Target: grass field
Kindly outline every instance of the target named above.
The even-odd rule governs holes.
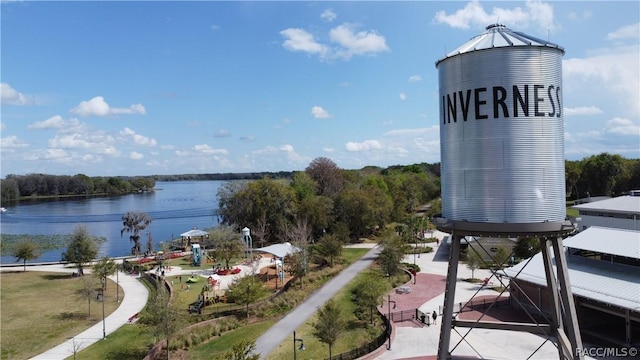
[[[1,359],[26,359],[49,349],[74,336],[102,320],[102,302],[97,302],[94,294],[91,303],[91,313],[89,317],[89,306],[87,298],[79,295],[79,289],[83,288],[83,278],[73,278],[69,273],[21,272],[2,272],[0,276],[1,281],[0,302],[1,317],[0,322],[0,339]],[[116,283],[108,281],[105,296],[105,316],[109,315],[117,308],[116,297]]]
[[[1,359],[26,359],[50,348],[76,335],[102,319],[101,303],[91,299],[91,316],[87,318],[88,308],[87,299],[76,294],[82,286],[81,278],[72,278],[69,274],[29,272],[3,272],[1,276],[1,320],[0,347],[2,351]],[[124,326],[108,336],[106,340],[97,342],[78,354],[78,358],[87,359],[142,359],[154,342],[150,329],[143,325],[133,324]],[[220,353],[230,349],[236,341],[243,338],[256,339],[274,323],[274,318],[245,326],[189,350],[189,357],[193,359],[211,358],[212,354]],[[116,289],[115,283],[110,281],[107,286],[105,306],[105,315],[109,314],[118,307],[115,301]],[[345,249],[342,258],[345,266],[360,258],[369,249]],[[188,302],[197,297],[198,291],[180,293],[180,302]],[[318,353],[324,355],[327,351],[326,345],[320,343]],[[311,341],[310,330],[301,329],[302,333],[309,331],[305,336]]]

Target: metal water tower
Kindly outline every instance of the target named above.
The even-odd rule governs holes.
[[[487,27],[486,31],[436,61],[439,77],[442,205],[442,217],[435,220],[439,229],[452,234],[451,248],[438,355],[439,359],[450,359],[450,336],[453,327],[469,327],[525,331],[546,334],[556,338],[560,358],[582,358],[574,351],[582,346],[561,238],[573,232],[573,226],[566,220],[562,80],[562,59],[564,48],[495,23]],[[494,323],[458,320],[453,315],[456,279],[460,253],[460,240],[466,236],[514,237],[525,236],[540,238],[548,286],[554,295],[555,312],[550,324]],[[552,265],[552,251],[555,256],[556,272]]]

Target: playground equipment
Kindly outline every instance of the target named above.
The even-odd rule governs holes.
[[[199,244],[193,244],[191,245],[192,251],[192,265],[195,266],[201,266],[202,262],[202,249]]]

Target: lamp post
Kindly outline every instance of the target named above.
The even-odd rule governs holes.
[[[103,339],[106,339],[106,335],[105,318],[105,309],[104,305],[105,301],[104,295],[106,278],[102,277],[101,279],[102,285],[101,292],[102,310],[102,314],[103,334]]]
[[[294,360],[297,360],[297,354],[296,356],[297,350],[297,349],[301,350],[305,350],[303,339],[297,338],[296,337],[296,333],[294,330],[293,335],[293,342],[294,356]],[[300,342],[300,346],[297,348],[296,342]]]
[[[116,302],[119,302],[119,268],[120,266],[117,262],[116,265],[116,277],[117,281],[116,294]]]
[[[390,294],[388,294],[388,322],[389,326],[388,339],[388,345],[387,349],[390,350],[391,350],[391,302],[393,302],[393,309],[396,309],[397,306],[396,301],[391,300],[390,298]]]

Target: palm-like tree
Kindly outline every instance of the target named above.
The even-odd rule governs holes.
[[[132,254],[136,256],[140,254],[140,232],[147,228],[152,221],[151,217],[150,217],[144,212],[131,211],[122,216],[123,226],[121,230],[121,237],[126,232],[130,233],[130,241],[134,243],[134,245],[132,248]]]

